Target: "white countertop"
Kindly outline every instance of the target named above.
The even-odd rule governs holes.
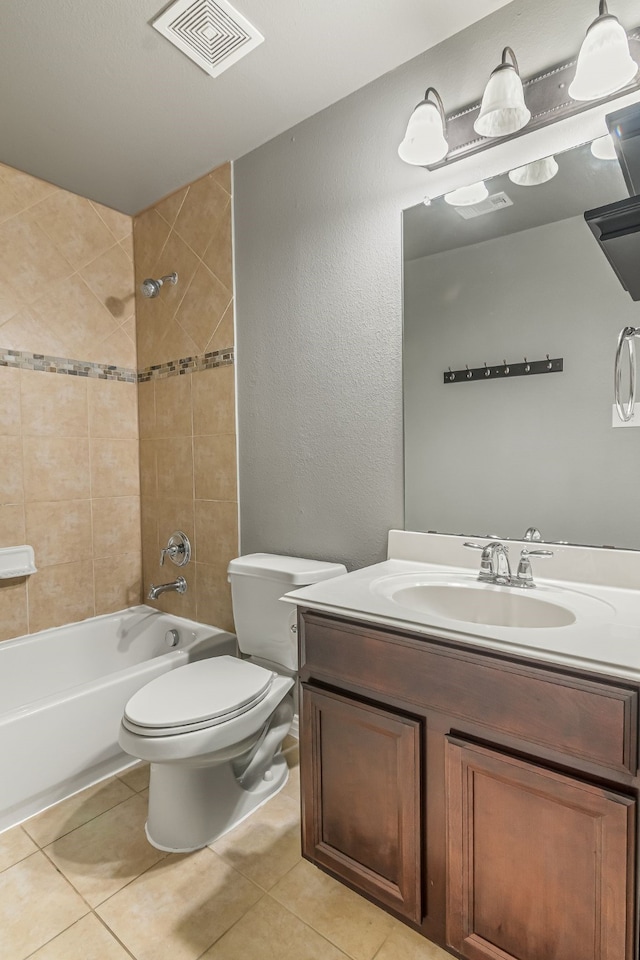
[[[380,578],[397,577],[415,574],[417,578],[438,575],[460,579],[476,579],[478,566],[470,566],[461,538],[438,538],[445,541],[460,540],[462,564],[416,561],[416,537],[432,538],[423,554],[433,557],[438,535],[411,534],[410,551],[397,546],[398,532],[393,532],[396,538],[393,552],[412,556],[409,560],[395,556],[381,563],[290,592],[283,599],[300,606],[350,618],[413,631],[491,649],[634,680],[640,680],[640,589],[566,579],[566,575],[556,579],[546,579],[539,576],[541,564],[534,568],[536,587],[526,594],[568,606],[576,615],[576,621],[568,626],[536,628],[486,626],[459,621],[420,611],[413,611],[376,591],[376,583]],[[491,589],[524,593],[519,587],[489,587]],[[528,549],[545,548],[556,549],[553,545],[528,543]],[[620,578],[624,584],[636,578],[628,575]],[[620,552],[614,551],[616,565],[621,563]],[[629,561],[635,568],[639,557],[633,556]],[[451,555],[452,545],[447,541],[445,552]],[[591,548],[567,548],[571,551],[587,551]],[[602,563],[602,553],[596,558]]]

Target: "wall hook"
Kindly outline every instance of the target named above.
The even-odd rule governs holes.
[[[503,359],[504,371],[504,375],[509,375],[510,369],[508,365],[507,364],[506,359]]]
[[[525,373],[529,373],[531,369],[531,367],[527,360],[526,355],[524,358],[524,369]]]
[[[466,377],[468,379],[472,379],[473,375],[473,374],[469,369],[468,365],[466,365],[466,372],[467,370]]]
[[[504,358],[502,364],[489,365],[486,361],[482,367],[470,368],[467,363],[464,369],[452,370],[450,366],[443,374],[443,383],[449,383],[467,381],[476,381],[490,379],[495,380],[508,377],[512,379],[520,376],[563,372],[564,358],[551,358],[547,354],[546,359],[530,361],[525,357],[524,362],[509,364]]]

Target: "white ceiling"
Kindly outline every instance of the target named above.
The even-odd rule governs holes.
[[[211,78],[149,25],[164,7],[160,0],[2,0],[0,27],[0,161],[128,213],[134,213],[226,160],[237,158],[499,8],[509,0],[233,0],[235,7],[265,36],[265,42],[217,79]]]

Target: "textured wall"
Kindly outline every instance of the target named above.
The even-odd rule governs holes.
[[[514,46],[524,76],[576,54],[585,30],[598,9],[582,0],[515,2],[242,158],[235,166],[235,249],[237,305],[240,496],[242,511],[242,552],[265,550],[339,560],[358,566],[383,559],[387,529],[403,524],[402,413],[401,209],[419,201],[426,191],[425,172],[404,166],[395,153],[411,110],[429,84],[438,87],[449,113],[478,97],[505,44]],[[619,0],[615,12],[629,28],[640,19],[632,0]]]
[[[140,600],[140,539],[135,336],[131,219],[8,167],[0,165],[0,435],[3,455],[0,465],[0,547],[29,543],[34,547],[38,573],[28,578],[0,581],[0,640],[117,610]]]
[[[238,550],[233,334],[233,293],[231,231],[231,170],[228,164],[166,198],[134,219],[134,233],[137,295],[136,303],[139,371],[139,402],[144,585],[147,592],[150,583],[163,583],[183,574],[188,584],[187,594],[167,593],[154,603],[162,610],[232,629],[231,605],[225,567]],[[183,530],[191,540],[195,561],[180,570],[168,561],[160,568],[158,552],[175,530]],[[139,294],[139,285],[145,277],[155,277],[177,271],[178,284],[164,286],[157,298],[147,300]]]

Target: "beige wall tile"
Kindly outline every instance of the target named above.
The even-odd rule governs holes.
[[[58,356],[59,341],[55,333],[49,329],[35,317],[33,311],[27,308],[23,308],[10,319],[3,323],[0,332],[3,347],[7,349],[28,351],[48,355]],[[0,311],[4,305],[0,300]]]
[[[171,284],[164,285],[159,296],[169,312],[172,316],[187,293],[192,280],[200,262],[197,256],[175,231],[171,231],[165,245],[159,255],[156,263],[154,276],[164,276],[176,272],[178,276],[178,281],[175,285]]]
[[[9,504],[21,503],[24,499],[22,445],[22,439],[13,437],[5,437],[0,440],[0,449],[1,453],[0,462],[0,503]]]
[[[13,287],[6,279],[0,278],[0,325],[5,323],[11,318],[21,311],[25,306],[23,298],[18,290]],[[2,339],[3,346],[6,347],[5,334],[3,330]]]
[[[93,915],[87,915],[30,956],[30,960],[130,960],[130,955],[106,929],[102,923]]]
[[[0,367],[0,437],[21,435],[21,414],[20,381],[21,372],[18,368]],[[0,341],[2,336],[0,331]]]
[[[45,567],[29,578],[28,592],[29,614],[29,631],[33,633],[45,629],[79,621],[94,615],[94,593],[93,564],[90,560]]]
[[[188,856],[170,856],[153,867],[99,908],[98,914],[138,960],[194,960],[238,920],[261,896],[259,888],[226,864],[209,849],[204,849]],[[184,916],[185,904],[189,904],[187,932]]]
[[[231,293],[210,271],[204,264],[200,264],[188,290],[177,311],[176,320],[196,344],[201,354],[212,336],[231,300]]]
[[[64,190],[59,190],[42,201],[32,211],[39,225],[56,245],[57,248],[74,269],[79,269],[115,244],[115,238],[89,200]]]
[[[56,243],[50,239],[32,218],[31,210],[0,225],[0,279],[9,282],[14,289],[18,291],[25,302],[29,303],[39,298],[48,285],[70,275],[74,270],[58,249]]]
[[[196,569],[197,619],[202,622],[229,631],[234,631],[230,586],[227,581],[226,563],[206,564],[198,561],[195,565]]]
[[[137,286],[147,277],[153,277],[156,263],[163,247],[169,235],[170,228],[166,221],[152,208],[134,218],[133,227],[135,272]]]
[[[170,438],[156,441],[158,497],[162,499],[193,499],[193,441],[191,437],[185,438]]]
[[[56,341],[55,355],[77,360],[93,360],[99,363],[101,356],[98,345],[117,329],[117,324],[109,312],[99,301],[79,274],[75,274],[48,287],[31,306],[32,313],[40,325],[47,328]]]
[[[235,436],[231,434],[214,436],[198,436],[194,438],[195,495],[198,500],[237,500],[236,469]]]
[[[152,439],[140,439],[139,444],[140,472],[140,493],[143,498],[156,498],[158,494],[157,475],[157,459],[156,454],[157,442]]]
[[[138,548],[134,554],[122,554],[116,557],[94,560],[95,594],[95,611],[97,616],[122,610],[141,602],[142,584],[141,556]]]
[[[106,225],[116,240],[121,241],[127,239],[132,235],[133,225],[133,219],[130,215],[124,214],[119,211],[109,207],[105,206],[94,201],[90,201],[91,205]]]
[[[59,189],[51,184],[4,164],[0,164],[0,179],[11,188],[13,194],[19,201],[20,209],[26,209],[44,198]]]
[[[94,498],[122,496],[135,496],[139,494],[139,462],[138,441],[131,439],[91,439],[90,444],[91,468],[91,496]]]
[[[87,387],[87,379],[78,377],[34,371],[21,370],[22,427],[24,436],[49,436],[61,438],[88,437]]]
[[[233,434],[235,430],[235,371],[233,365],[227,365],[192,374],[193,416],[193,435]]]
[[[140,553],[141,531],[140,498],[136,496],[99,499],[91,500],[93,529],[93,555],[95,559],[120,556],[124,554]]]
[[[88,383],[89,415],[89,432],[92,439],[103,438],[134,439],[138,438],[137,385],[133,383],[95,379],[90,379]]]
[[[56,870],[44,854],[39,851],[0,874],[0,956],[13,960],[22,960],[89,911],[87,905],[70,885]]]
[[[131,234],[126,238],[120,241],[119,245],[125,253],[133,265],[134,259],[134,254],[133,231]]]
[[[233,558],[238,556],[238,503],[231,501],[211,501],[195,500],[195,523],[197,547],[196,560],[206,563],[227,563]]]
[[[188,191],[188,187],[184,187],[167,196],[153,207],[168,224],[173,225]]]
[[[153,362],[163,363],[167,361],[197,356],[201,352],[195,342],[183,328],[175,321],[171,321],[167,325],[160,340],[157,344],[156,358]]]
[[[51,502],[26,503],[25,508],[27,542],[33,545],[37,569],[47,566],[83,560],[91,560],[93,555],[91,509],[91,503],[88,499]]]
[[[211,271],[222,283],[231,294],[233,287],[232,240],[232,214],[231,203],[229,202],[219,221],[210,241],[203,255],[203,261]]]
[[[0,547],[18,546],[26,543],[24,507],[23,503],[16,504],[0,504]]]
[[[120,246],[116,244],[89,263],[80,271],[82,276],[92,291],[118,323],[130,316],[134,310],[135,292],[134,272],[130,259]]]
[[[172,324],[170,313],[165,307],[159,297],[152,300],[141,297],[137,291],[136,296],[136,340],[138,363],[138,369],[142,370],[156,363],[161,362],[161,341],[163,336]]]
[[[216,182],[216,178],[211,173],[190,185],[186,196],[174,225],[175,230],[200,258],[208,246],[212,235],[225,211],[229,198],[228,192]]]
[[[205,348],[205,352],[217,351],[221,351],[234,346],[235,340],[234,317],[234,305],[232,301],[225,312],[212,337]]]
[[[0,581],[0,640],[5,640],[24,635],[29,631],[28,618],[28,611],[26,578]]]
[[[87,358],[95,362],[112,364],[132,370],[137,370],[137,357],[135,341],[130,338],[123,324],[102,341],[94,346]]]
[[[84,439],[75,439],[47,437],[25,437],[23,441],[24,463],[24,488],[26,502],[41,501],[89,499],[90,495],[89,468],[89,441]]]
[[[148,381],[137,384],[138,404],[139,434],[141,439],[147,439],[156,437],[155,381]]]
[[[212,177],[230,196],[232,191],[232,166],[231,162],[226,162],[213,170],[211,174]]]
[[[155,389],[156,436],[160,438],[179,437],[189,437],[193,434],[192,425],[191,390],[192,375],[186,374],[155,380]]]
[[[195,551],[195,537],[194,504],[193,499],[175,499],[160,499],[156,501],[158,538],[159,547],[165,547],[169,538],[175,531],[183,531],[191,542],[193,559]],[[176,567],[167,561],[164,566],[164,570],[175,571]]]

